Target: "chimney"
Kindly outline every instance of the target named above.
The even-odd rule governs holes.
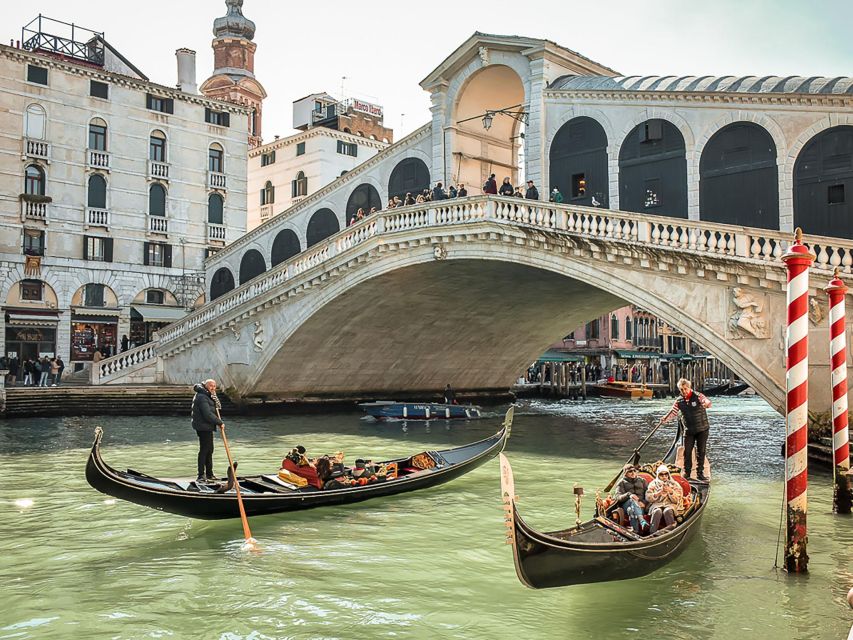
[[[193,94],[198,94],[198,88],[196,82],[196,52],[186,48],[176,50],[178,80],[177,87],[180,91]]]

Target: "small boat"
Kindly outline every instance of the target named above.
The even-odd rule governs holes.
[[[685,548],[696,532],[709,499],[710,483],[691,480],[691,505],[681,520],[675,526],[662,529],[654,534],[643,537],[614,521],[597,507],[595,516],[589,520],[559,531],[539,532],[526,523],[518,512],[512,469],[506,457],[501,453],[501,489],[506,513],[507,543],[512,545],[515,568],[519,580],[528,587],[538,589],[628,579],[647,575],[671,561]],[[661,460],[679,462],[675,455],[683,456],[683,447],[678,447],[679,432],[670,449]],[[710,468],[706,461],[705,477],[710,477]],[[635,453],[634,463],[639,462],[639,454]]]
[[[364,412],[378,420],[389,419],[427,420],[436,419],[474,419],[482,417],[480,406],[468,405],[426,403],[402,403],[391,401],[378,401],[358,404]]]
[[[652,389],[645,385],[634,383],[618,381],[596,385],[592,388],[600,395],[598,396],[607,397],[625,398],[634,400],[643,399],[651,399],[654,393]]]
[[[455,448],[422,452],[435,463],[432,468],[422,469],[413,466],[412,458],[422,454],[375,463],[388,465],[396,462],[398,477],[360,486],[321,490],[311,487],[298,488],[281,480],[276,473],[267,475],[237,476],[247,516],[269,514],[351,503],[432,487],[452,480],[478,467],[492,458],[503,449],[510,434],[514,408],[510,408],[499,431],[488,438]],[[235,490],[218,493],[215,486],[189,479],[163,479],[132,470],[120,471],[111,467],[102,460],[100,449],[103,431],[98,427],[86,467],[86,479],[92,487],[107,495],[155,509],[187,517],[212,520],[240,517]]]

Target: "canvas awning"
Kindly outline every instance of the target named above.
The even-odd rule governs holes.
[[[54,314],[50,315],[21,312],[10,310],[5,311],[9,317],[8,326],[15,326],[42,327],[55,327],[58,323],[58,316]]]
[[[555,351],[548,351],[538,358],[537,362],[541,363],[546,362],[584,362],[586,358],[582,355]]]
[[[614,350],[616,357],[630,359],[641,359],[660,358],[661,354],[658,352],[650,352],[630,350]]]
[[[118,317],[120,313],[119,309],[106,308],[80,307],[75,307],[71,309],[74,316],[114,316],[113,321]]]
[[[141,315],[144,321],[149,322],[173,322],[181,319],[187,315],[187,311],[181,307],[175,307],[152,305],[146,305],[136,304],[131,308]]]

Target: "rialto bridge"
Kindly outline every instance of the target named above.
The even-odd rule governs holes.
[[[209,303],[161,332],[159,341],[101,362],[95,376],[104,383],[154,379],[180,383],[214,374],[240,396],[293,398],[436,390],[451,380],[458,388],[506,390],[521,370],[570,328],[629,302],[662,316],[735,370],[777,409],[784,405],[784,271],[780,258],[795,225],[803,227],[818,256],[811,287],[824,287],[835,265],[851,274],[853,224],[853,82],[850,78],[620,77],[611,69],[545,40],[477,34],[452,53],[420,85],[431,94],[433,121],[213,255],[205,264]],[[465,184],[471,197],[386,210],[348,227],[358,206],[385,206],[389,197],[426,188],[438,181]],[[812,352],[813,409],[829,407],[825,300],[821,292],[814,300]],[[566,202],[562,205],[480,196],[482,183],[492,173],[518,184],[532,178],[543,197],[556,186]]]

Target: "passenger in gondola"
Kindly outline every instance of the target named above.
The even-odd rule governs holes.
[[[649,533],[649,525],[643,518],[646,505],[644,501],[648,488],[647,480],[638,474],[638,470],[632,463],[624,466],[624,476],[617,486],[614,499],[616,504],[623,509],[629,520],[633,531],[641,536]]]
[[[651,523],[650,528],[650,533],[654,533],[659,529],[662,518],[667,526],[674,525],[677,516],[683,512],[683,491],[681,485],[676,481],[672,479],[668,466],[663,464],[657,468],[656,477],[649,485],[646,496]]]
[[[450,405],[452,404],[456,404],[455,395],[454,391],[452,389],[450,384],[448,383],[444,391],[444,404]]]
[[[350,486],[349,480],[345,475],[341,463],[335,462],[335,458],[325,455],[318,458],[315,462],[318,477],[320,481],[322,489],[337,489]]]

